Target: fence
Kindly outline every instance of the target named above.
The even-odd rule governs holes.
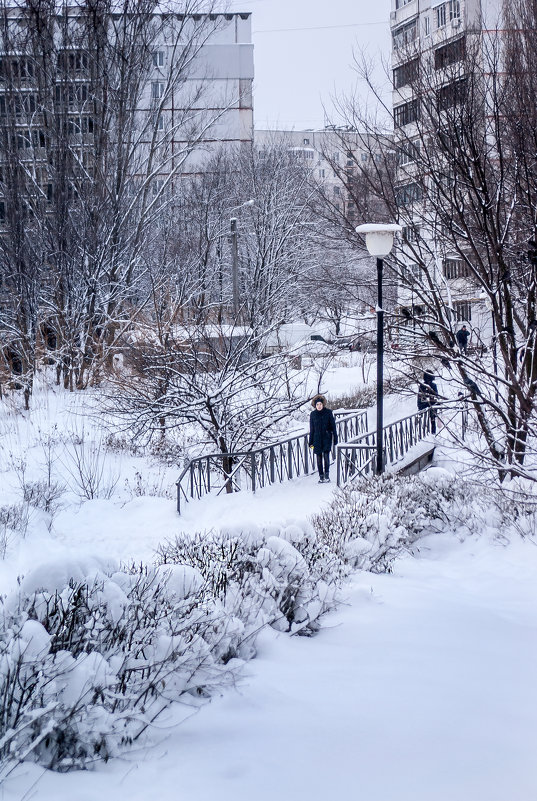
[[[383,432],[383,448],[385,463],[393,463],[405,455],[411,447],[424,438],[433,428],[433,418],[430,410],[426,409],[394,422],[384,427]],[[337,473],[337,486],[342,486],[359,475],[375,474],[376,470],[376,432],[369,432],[337,446],[336,451]]]
[[[308,447],[309,432],[306,432],[252,451],[232,453],[215,453],[193,459],[186,465],[177,482],[177,511],[181,513],[181,504],[192,499],[198,499],[209,493],[233,492],[247,489],[254,491],[267,485],[285,481],[315,471],[314,455]],[[356,413],[335,413],[339,441],[353,440],[367,429],[367,412],[361,411]]]

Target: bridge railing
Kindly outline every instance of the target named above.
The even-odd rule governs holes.
[[[433,425],[433,418],[430,410],[426,409],[391,423],[383,428],[383,448],[385,464],[394,463],[404,456],[415,444],[424,438],[427,434],[432,433]],[[338,486],[342,486],[357,477],[376,473],[376,432],[368,432],[341,444],[336,447],[337,481]]]
[[[246,489],[253,491],[271,484],[282,482],[316,470],[315,458],[308,444],[309,432],[305,432],[251,451],[231,453],[214,453],[192,459],[184,468],[176,483],[177,491],[177,511],[181,512],[182,505],[192,499],[198,499],[209,493],[220,494],[224,492],[230,493]],[[365,432],[367,427],[367,413],[363,411],[349,413],[343,412],[335,412],[338,440],[343,441],[355,438]]]

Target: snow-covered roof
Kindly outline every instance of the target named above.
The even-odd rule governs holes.
[[[294,345],[302,340],[308,339],[315,335],[322,335],[319,330],[309,325],[302,323],[289,323],[281,326],[276,330],[270,332],[265,343],[269,347],[289,347]]]

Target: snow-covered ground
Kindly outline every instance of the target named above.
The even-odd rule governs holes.
[[[537,797],[535,762],[537,631],[537,548],[528,540],[505,545],[483,538],[464,541],[433,537],[421,542],[418,554],[399,560],[392,575],[357,574],[347,587],[345,605],[325,619],[322,631],[310,640],[267,631],[259,638],[257,659],[249,663],[240,685],[195,713],[180,709],[159,724],[156,746],[150,750],[128,752],[125,758],[86,773],[52,774],[27,765],[5,782],[0,795],[3,801],[34,799],[41,801],[145,801],[152,797],[164,801],[250,801],[271,801],[275,798],[320,801],[333,797],[382,801],[530,801]],[[179,715],[188,716],[181,726],[173,727]]]
[[[534,755],[537,724],[537,546],[534,538],[503,541],[488,534],[460,539],[447,533],[422,539],[413,553],[397,559],[392,574],[357,573],[344,588],[342,606],[324,618],[322,630],[313,638],[293,637],[270,629],[260,633],[257,658],[247,664],[236,686],[200,708],[176,706],[158,720],[153,747],[129,750],[124,756],[85,772],[51,773],[28,763],[16,769],[0,786],[0,801],[213,801],[271,801],[275,798],[308,801],[346,798],[368,801],[529,801],[537,799],[537,774]],[[8,544],[6,558],[0,561],[0,593],[8,592],[30,567],[68,558],[151,562],[158,545],[180,531],[191,532],[250,523],[286,525],[306,519],[329,504],[335,484],[319,486],[314,475],[257,492],[201,500],[188,504],[178,518],[173,497],[174,468],[157,477],[169,486],[168,497],[144,494],[153,463],[121,454],[110,460],[110,470],[121,473],[121,494],[73,503],[74,490],[68,489],[54,517],[35,512],[25,538]],[[10,415],[3,419],[3,457],[24,459],[31,453],[24,477],[35,479],[46,468],[46,453],[35,445],[36,430],[52,423],[64,431],[74,423],[67,419],[65,396],[45,396],[29,430],[27,420]],[[386,419],[395,419],[415,410],[414,399],[387,398]],[[4,462],[3,504],[16,497],[15,474]],[[348,373],[333,372],[330,385],[341,392],[358,382]],[[142,471],[145,483],[134,492],[136,473]],[[85,415],[79,404],[75,414],[79,426]],[[456,471],[447,454],[443,465]]]

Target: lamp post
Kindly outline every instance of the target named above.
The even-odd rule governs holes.
[[[239,305],[238,300],[238,253],[237,230],[237,217],[231,217],[230,222],[231,249],[232,271],[232,284],[233,312],[236,320]],[[254,205],[255,200],[251,199],[231,209],[232,212],[248,206]]]
[[[377,370],[376,393],[376,473],[380,475],[384,470],[383,425],[383,369],[384,355],[383,322],[384,317],[382,293],[383,258],[391,252],[395,233],[401,231],[401,226],[397,224],[364,224],[356,227],[356,232],[365,236],[366,246],[370,255],[375,256],[377,265],[377,306],[376,310],[377,320]]]

